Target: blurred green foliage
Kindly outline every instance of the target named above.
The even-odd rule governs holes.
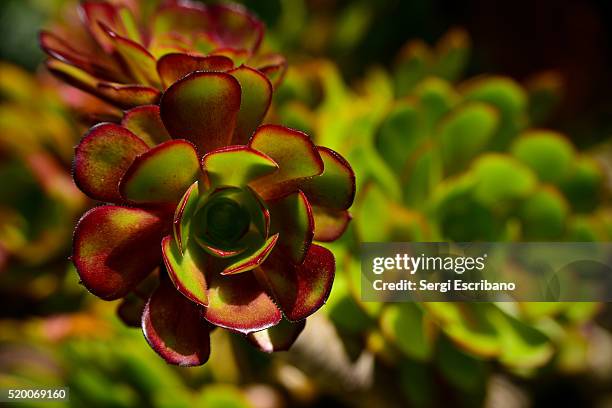
[[[307,131],[319,142],[341,152],[353,166],[357,176],[358,188],[352,225],[342,242],[332,245],[338,260],[339,272],[326,310],[349,350],[369,350],[378,356],[377,371],[405,380],[395,386],[403,391],[407,400],[418,407],[440,404],[450,397],[422,391],[447,386],[463,406],[480,405],[484,400],[490,375],[500,370],[521,377],[533,377],[543,370],[579,371],[587,369],[586,351],[592,347],[592,338],[586,329],[601,306],[587,303],[469,303],[379,304],[360,301],[359,242],[426,241],[606,241],[612,237],[612,217],[603,165],[587,152],[579,152],[564,134],[530,126],[541,122],[560,97],[560,89],[551,72],[526,87],[507,77],[485,75],[466,80],[460,80],[471,49],[467,33],[452,29],[433,48],[421,41],[408,42],[401,52],[391,73],[375,67],[353,90],[347,87],[332,62],[315,60],[290,68],[284,84],[275,95],[276,117],[283,124]],[[564,358],[572,354],[571,364]]]
[[[75,287],[71,279],[64,281],[67,272],[72,272],[67,261],[74,223],[86,204],[86,199],[73,184],[70,172],[72,148],[78,137],[78,128],[56,90],[46,80],[34,77],[14,65],[0,63],[0,177],[5,180],[0,191],[0,252],[4,261],[0,268],[0,292],[7,302],[1,313],[5,315],[25,313],[49,313],[56,309],[70,306],[62,296],[68,293],[59,291],[62,286]]]

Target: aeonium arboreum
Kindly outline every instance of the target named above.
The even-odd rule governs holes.
[[[239,4],[208,5],[187,1],[167,0],[152,8],[144,0],[130,1],[118,1],[111,2],[85,1],[79,7],[79,16],[68,17],[63,22],[40,34],[41,47],[50,57],[46,63],[48,69],[55,75],[72,85],[96,96],[116,107],[127,109],[143,105],[157,103],[163,90],[175,81],[188,73],[196,70],[225,72],[241,65],[246,65],[257,69],[269,78],[275,84],[281,80],[286,64],[282,55],[259,52],[264,33],[264,25]]]
[[[328,297],[335,272],[333,253],[312,241],[333,241],[341,235],[350,220],[347,210],[354,199],[355,179],[349,164],[331,149],[315,146],[306,134],[277,125],[258,126],[269,105],[271,85],[264,75],[244,66],[228,73],[194,72],[173,84],[163,94],[159,105],[142,106],[126,112],[122,125],[106,123],[93,127],[77,146],[73,173],[78,186],[92,198],[115,204],[96,207],[82,217],[75,231],[73,259],[83,283],[94,294],[106,300],[125,298],[123,312],[138,298],[146,300],[141,317],[142,328],[150,345],[170,363],[185,365],[203,364],[209,356],[208,332],[215,325],[248,335],[251,341],[266,352],[289,348],[303,327],[305,318],[318,309]],[[150,275],[160,264],[159,284],[155,290],[147,289]],[[240,75],[249,75],[250,85],[241,87]]]

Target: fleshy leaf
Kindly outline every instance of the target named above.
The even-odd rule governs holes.
[[[244,186],[254,180],[277,170],[278,166],[273,160],[264,154],[257,151],[246,146],[229,146],[207,153],[202,159],[202,166],[208,177],[212,186]]]
[[[177,290],[192,301],[204,306],[208,305],[207,286],[205,278],[205,261],[202,257],[198,247],[188,247],[181,253],[176,242],[172,236],[166,236],[162,241],[162,251],[165,265],[169,275]]]
[[[311,207],[307,198],[303,192],[298,191],[276,200],[268,202],[271,214],[271,229],[273,233],[279,232],[278,247],[282,250],[289,256],[293,263],[298,264],[302,263],[312,242],[315,226]]]
[[[125,85],[110,83],[100,83],[97,87],[96,95],[123,109],[129,109],[138,106],[155,104],[159,100],[160,92],[156,89],[148,86],[136,85]]]
[[[355,196],[355,175],[350,165],[344,158],[334,151],[325,147],[317,147],[324,164],[324,168],[323,173],[316,177],[306,180],[300,184],[300,188],[307,196],[311,203],[337,210],[344,210],[350,208]]]
[[[107,36],[106,31],[102,26],[112,27],[116,29],[119,21],[118,17],[117,8],[112,4],[105,2],[86,1],[80,6],[81,15],[84,17],[87,27],[92,35],[98,43],[107,53],[111,53],[114,49],[114,45],[111,39]]]
[[[100,201],[119,202],[123,201],[119,192],[119,183],[122,177],[137,156],[148,150],[146,143],[128,130],[116,124],[104,123],[91,128],[76,149],[74,164],[74,176],[75,182],[79,188],[91,197]]]
[[[223,56],[231,59],[235,66],[240,66],[245,64],[250,56],[251,55],[249,51],[244,49],[224,48],[219,48],[212,51],[210,55],[219,56]]]
[[[133,289],[159,264],[161,257],[159,246],[163,230],[163,223],[157,215],[141,209],[112,206],[101,206],[91,210],[82,217],[75,230],[73,260],[82,281],[86,288],[101,299],[113,300],[124,296]]]
[[[160,103],[161,117],[167,129],[174,138],[184,138],[193,142],[201,154],[229,144],[235,127],[238,112],[240,108],[241,89],[237,80],[229,74],[216,72],[194,72],[181,79],[168,88],[162,97]]]
[[[262,23],[249,13],[247,9],[240,5],[236,4],[219,4],[217,5],[209,5],[206,9],[212,24],[213,30],[219,43],[226,47],[238,49],[245,49],[253,52],[257,50],[263,38],[264,32],[264,28]]]
[[[168,281],[162,281],[145,306],[142,322],[143,333],[150,346],[168,363],[183,366],[195,366],[204,364],[208,360],[210,353],[210,325],[202,319],[199,307],[184,297],[172,287]]]
[[[306,320],[302,320],[297,322],[291,322],[283,319],[278,325],[261,331],[251,333],[246,337],[253,345],[262,351],[268,353],[283,351],[288,351],[305,327]]]
[[[133,41],[118,34],[105,24],[100,24],[100,26],[108,37],[127,68],[137,83],[151,86],[157,88],[161,86],[160,80],[157,73],[155,57],[148,52],[143,46]]]
[[[276,234],[267,239],[261,246],[252,251],[247,251],[240,255],[240,259],[232,262],[230,265],[226,266],[221,274],[224,275],[232,275],[244,272],[249,271],[261,265],[268,257],[274,248],[280,235]]]
[[[249,65],[254,67],[259,71],[265,74],[275,88],[279,86],[283,79],[287,68],[287,63],[285,58],[279,54],[264,54],[255,56],[249,60]]]
[[[146,303],[146,299],[143,299],[135,294],[131,293],[122,299],[117,309],[117,314],[123,323],[129,327],[133,327],[137,328],[141,326],[142,316]]]
[[[170,140],[171,138],[164,126],[159,114],[159,107],[156,105],[146,105],[134,108],[126,112],[122,120],[121,124],[139,137],[151,147],[164,142]]]
[[[279,166],[279,170],[273,174],[258,180],[252,186],[260,195],[266,199],[277,197],[296,190],[299,182],[306,178],[316,176],[322,173],[324,169],[324,163],[316,147],[307,135],[301,132],[280,126],[272,125],[264,125],[257,129],[249,144],[254,149],[264,153],[273,159]]]
[[[104,59],[96,58],[72,47],[69,43],[60,38],[53,33],[46,31],[42,31],[39,37],[39,41],[42,49],[49,55],[56,59],[56,62],[68,63],[76,69],[82,70],[87,73],[106,80],[113,81],[118,81],[125,78],[112,63]]]
[[[333,254],[327,249],[317,245],[311,245],[303,264],[297,266],[292,264],[289,260],[275,254],[260,268],[256,269],[255,275],[262,285],[267,288],[287,318],[292,321],[302,320],[318,310],[325,302],[330,294],[335,272],[335,262]]]
[[[347,210],[337,210],[316,206],[312,206],[312,210],[314,219],[314,240],[324,242],[330,242],[334,241],[342,236],[349,224],[351,217]]]
[[[172,140],[161,144],[137,157],[125,174],[120,183],[120,190],[123,197],[131,202],[148,203],[163,203],[178,202],[183,194],[193,182],[197,180],[199,173],[199,164],[196,152],[192,144],[184,140]]]
[[[182,253],[189,237],[190,223],[191,219],[197,208],[199,193],[199,184],[197,180],[189,187],[177,205],[173,221],[173,233],[179,249],[181,253]]]
[[[246,144],[252,134],[262,121],[270,105],[272,97],[272,84],[261,72],[245,66],[241,66],[228,72],[238,80],[242,89],[240,110],[238,116],[232,142],[234,144]]]
[[[240,274],[231,276],[226,276],[212,272],[209,284],[209,305],[204,311],[204,318],[215,325],[247,334],[254,331],[259,331],[278,324],[282,317],[281,312],[270,298],[264,291],[251,273]]]
[[[122,85],[117,83],[107,82],[102,82],[90,74],[81,69],[58,60],[50,60],[46,62],[47,69],[56,76],[67,83],[94,95],[107,102],[123,109],[129,109],[136,106],[155,104],[158,101],[160,93],[157,89],[146,86],[136,85]]]
[[[175,82],[184,77],[188,74],[195,71],[213,71],[224,72],[229,70],[234,67],[233,61],[227,57],[218,55],[208,56],[203,56],[180,53],[172,53],[162,56],[157,63],[157,70],[162,81],[164,88],[168,87]]]

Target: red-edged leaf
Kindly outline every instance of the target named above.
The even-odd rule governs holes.
[[[177,291],[166,280],[162,280],[159,287],[153,294],[145,306],[142,321],[142,327],[145,338],[151,347],[168,363],[181,366],[195,366],[204,364],[208,360],[210,353],[210,325],[201,318],[201,312],[199,307],[184,297]]]
[[[157,61],[157,70],[162,81],[164,88],[168,87],[175,82],[184,77],[188,74],[195,71],[207,71],[224,72],[233,68],[234,64],[230,58],[223,56],[205,56],[193,55],[182,53],[171,53],[163,56]]]
[[[268,257],[276,245],[279,235],[275,234],[262,243],[261,245],[253,250],[241,253],[238,260],[232,260],[231,264],[225,267],[221,274],[224,275],[233,275],[249,271],[261,265]]]
[[[191,2],[184,5],[172,4],[159,8],[153,17],[151,26],[153,39],[170,34],[189,37],[194,33],[200,31],[208,31],[212,28],[210,23],[208,14],[204,11],[204,7]]]
[[[70,43],[64,40],[53,33],[46,31],[42,31],[39,36],[39,41],[42,49],[50,56],[57,59],[57,62],[63,62],[79,68],[89,74],[106,81],[120,81],[128,79],[124,75],[113,61],[108,61],[105,56],[96,56],[90,55],[88,51],[78,50],[72,47]]]
[[[238,80],[242,89],[240,110],[238,114],[237,122],[232,141],[233,144],[246,144],[254,131],[260,124],[269,108],[272,97],[272,84],[261,72],[245,66],[242,66],[228,72]]]
[[[324,172],[318,176],[300,183],[300,187],[308,197],[313,204],[338,210],[344,210],[350,208],[355,196],[355,175],[350,165],[344,158],[334,151],[325,147],[317,147],[324,164]]]
[[[307,178],[321,174],[324,169],[324,163],[316,147],[305,133],[277,125],[264,125],[257,129],[249,144],[254,149],[264,153],[273,159],[279,166],[279,171],[255,181],[251,186],[265,199],[272,199],[297,190],[300,182]]]
[[[125,85],[110,83],[99,83],[94,93],[102,99],[123,109],[129,109],[138,106],[155,104],[159,101],[160,94],[159,90],[148,86],[138,85]]]
[[[112,4],[105,2],[101,2],[87,1],[80,5],[82,15],[85,21],[84,22],[92,35],[98,43],[107,53],[111,53],[114,49],[114,45],[111,39],[110,40],[102,26],[103,25],[119,30],[118,24],[119,22],[117,8]],[[121,30],[122,34],[124,31],[122,28]]]
[[[346,210],[336,210],[324,207],[312,206],[315,227],[314,240],[324,242],[332,242],[339,238],[346,231],[351,219],[350,213]]]
[[[254,331],[262,330],[275,325],[281,320],[281,312],[270,298],[264,291],[251,273],[246,273],[230,276],[225,276],[213,271],[210,275],[209,288],[209,305],[204,310],[204,318],[215,325],[247,334]]]
[[[293,344],[305,327],[306,323],[306,319],[296,322],[291,322],[283,319],[279,324],[271,328],[249,334],[247,338],[255,347],[264,352],[269,353],[289,350]]]
[[[258,49],[263,38],[264,30],[263,24],[246,10],[243,6],[235,4],[219,4],[208,6],[206,10],[211,19],[212,31],[220,44],[226,47],[240,49],[246,49],[254,53]]]
[[[128,130],[116,124],[107,123],[97,125],[89,130],[76,149],[74,164],[74,180],[78,187],[89,196],[100,201],[121,202],[122,200],[119,190],[119,183],[122,177],[137,156],[147,151],[147,144]]]
[[[246,185],[252,181],[278,170],[278,165],[269,157],[264,154],[246,146],[228,146],[210,152],[203,156],[202,161],[202,168],[206,173],[212,186],[233,186],[237,187]]]
[[[138,156],[130,166],[121,180],[119,187],[122,197],[131,202],[140,203],[174,203],[178,202],[190,185],[197,180],[200,172],[199,162],[196,151],[192,144],[184,140],[172,140],[163,143]]]
[[[164,126],[159,113],[159,107],[156,105],[146,105],[134,108],[126,112],[122,120],[121,124],[139,137],[151,147],[164,142],[170,140],[171,138]]]
[[[225,48],[217,48],[210,53],[210,55],[227,57],[233,61],[234,66],[240,66],[246,63],[249,58],[252,54],[247,50],[243,49]]]
[[[335,262],[333,254],[329,250],[317,245],[312,244],[303,263],[297,266],[292,264],[289,260],[275,253],[270,257],[261,268],[256,269],[256,277],[268,290],[287,318],[292,321],[302,320],[312,314],[324,304],[330,294],[335,272]]]
[[[130,293],[122,299],[117,309],[117,314],[123,323],[129,327],[141,327],[142,316],[146,302],[146,300],[132,293]]]
[[[268,77],[274,87],[277,88],[281,83],[286,72],[287,66],[286,60],[282,55],[269,53],[271,54],[264,54],[255,56],[249,60],[249,65],[254,67]]]
[[[73,260],[82,281],[86,288],[101,299],[110,300],[122,297],[136,287],[161,261],[160,243],[165,226],[159,216],[141,209],[116,206],[101,206],[91,210],[83,216],[76,227],[74,237]]]
[[[190,221],[196,210],[199,199],[199,183],[197,180],[188,188],[179,202],[176,208],[173,221],[173,229],[174,237],[177,243],[180,252],[183,253],[188,239],[190,228]]]
[[[271,229],[273,233],[279,233],[279,237],[278,246],[289,256],[293,263],[298,264],[302,263],[312,242],[315,226],[311,206],[303,192],[297,191],[279,199],[268,202],[271,218]]]
[[[107,82],[102,82],[95,77],[81,69],[58,60],[48,60],[46,64],[47,69],[54,75],[65,82],[84,91],[94,95],[112,105],[125,109],[129,109],[136,106],[153,104],[158,101],[160,94],[157,89],[145,86],[137,85],[125,85]]]
[[[237,80],[229,74],[216,72],[194,72],[181,79],[168,88],[162,97],[160,103],[161,117],[171,135],[175,138],[182,138],[192,141],[196,146],[201,154],[229,144],[234,130],[238,112],[240,107],[241,89]]]
[[[100,22],[100,26],[113,45],[116,51],[134,79],[137,83],[151,86],[155,88],[160,88],[161,84],[156,67],[156,58],[148,52],[144,47],[136,42],[122,36],[106,25]]]
[[[208,305],[207,286],[205,278],[205,266],[206,262],[202,252],[197,245],[190,245],[181,253],[176,242],[172,236],[166,236],[162,241],[162,251],[165,265],[169,275],[177,290],[193,302],[206,306]]]

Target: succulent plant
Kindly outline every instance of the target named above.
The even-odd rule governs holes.
[[[283,76],[286,64],[283,56],[259,51],[264,32],[263,24],[242,7],[235,4],[205,6],[196,2],[168,0],[152,2],[106,2],[86,1],[79,6],[79,18],[70,15],[50,30],[42,31],[40,35],[41,48],[50,56],[46,63],[48,69],[61,79],[121,109],[129,109],[137,106],[157,103],[163,90],[178,79],[192,71],[225,71],[244,65],[255,68],[269,77],[275,85]]]
[[[331,288],[335,269],[333,253],[311,241],[332,241],[340,236],[350,220],[347,210],[353,201],[355,182],[351,168],[343,158],[330,149],[314,145],[306,134],[279,126],[259,124],[269,106],[273,85],[257,70],[243,66],[226,72],[193,72],[173,83],[162,94],[159,105],[140,106],[126,112],[121,124],[105,123],[92,127],[76,148],[73,177],[82,191],[97,200],[114,204],[96,207],[83,216],[75,230],[73,259],[85,287],[106,301],[128,296],[120,311],[125,318],[132,307],[142,308],[142,327],[149,344],[170,363],[185,365],[203,364],[208,358],[208,333],[214,325],[249,335],[250,341],[267,351],[287,348],[303,328],[304,320],[324,303]],[[159,272],[159,286],[152,292],[146,279],[163,260],[164,265]]]
[[[599,304],[541,303],[494,304],[420,303],[388,304],[360,301],[359,242],[430,241],[610,240],[612,214],[606,205],[602,167],[590,154],[578,151],[564,135],[550,130],[529,128],[531,122],[540,122],[559,95],[557,82],[548,74],[524,88],[514,80],[499,76],[482,76],[455,85],[469,56],[469,38],[462,31],[452,31],[433,49],[421,42],[411,42],[402,52],[393,74],[375,68],[355,90],[348,89],[333,64],[319,59],[289,69],[283,85],[275,92],[275,119],[285,125],[307,128],[317,142],[338,150],[351,162],[359,181],[354,209],[356,221],[342,240],[332,246],[338,262],[338,275],[326,312],[336,326],[349,352],[357,353],[364,348],[379,355],[378,370],[392,370],[391,376],[399,376],[402,390],[413,404],[434,405],[435,396],[421,403],[422,387],[432,387],[438,372],[451,387],[472,398],[484,398],[484,389],[491,367],[486,362],[494,359],[507,371],[527,376],[548,363],[574,371],[587,361],[575,359],[566,367],[561,356],[587,349],[590,339],[584,328],[591,325]]]

